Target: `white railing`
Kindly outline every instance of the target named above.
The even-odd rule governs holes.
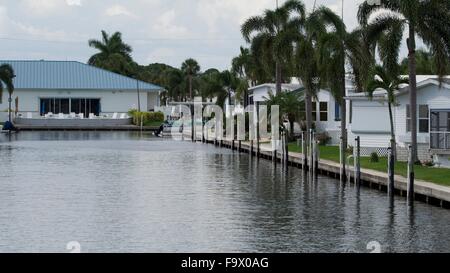
[[[430,148],[433,149],[446,149],[446,150],[450,149],[450,132],[437,131],[433,131],[431,132],[430,133]],[[437,143],[436,140],[436,135],[437,137]]]

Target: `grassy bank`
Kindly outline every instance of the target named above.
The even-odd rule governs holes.
[[[424,166],[415,166],[415,172],[416,178],[422,180],[427,181],[446,186],[450,186],[450,169],[443,169]],[[388,173],[387,172],[387,157],[380,157],[380,162],[372,163],[368,157],[361,157],[361,167],[364,168]],[[320,158],[323,159],[332,161],[339,162],[339,148],[335,146],[320,146]],[[402,176],[407,177],[407,162],[397,162],[395,168],[395,173]],[[301,153],[301,148],[295,143],[291,143],[289,146],[289,150],[293,152]]]

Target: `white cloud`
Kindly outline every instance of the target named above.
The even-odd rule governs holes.
[[[66,0],[67,5],[72,6],[82,6],[82,1],[80,0]]]
[[[113,17],[114,16],[121,16],[136,17],[136,15],[131,12],[125,7],[121,5],[117,5],[117,4],[106,9],[106,15]]]
[[[0,35],[7,35],[9,31],[9,23],[8,12],[6,7],[0,6]]]
[[[60,10],[66,6],[67,6],[63,1],[59,0],[22,0],[21,3],[25,8],[27,10],[31,13],[29,14],[43,16],[54,13]]]
[[[156,20],[154,24],[153,25],[153,30],[158,33],[161,37],[185,36],[188,32],[187,28],[176,24],[177,15],[175,11],[174,10],[170,10],[170,11],[165,12],[156,18]]]
[[[221,21],[230,23],[235,25],[243,23],[247,18],[254,15],[258,15],[266,9],[274,6],[274,0],[248,0],[244,1],[240,0],[199,0],[197,3],[197,14],[207,25],[210,32],[217,32],[223,25]]]

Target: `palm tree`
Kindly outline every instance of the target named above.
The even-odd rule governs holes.
[[[9,122],[11,122],[11,104],[12,100],[11,98],[14,91],[14,87],[13,80],[15,76],[15,74],[13,68],[8,64],[4,64],[0,66],[0,103],[2,102],[3,92],[5,86],[8,91],[9,97],[8,101],[9,103],[9,110],[8,108],[9,116]]]
[[[293,71],[305,88],[304,97],[306,125],[306,133],[309,132],[312,127],[312,98],[316,96],[319,85],[318,78],[319,80],[317,44],[317,39],[320,33],[324,32],[323,25],[318,19],[317,13],[310,14],[303,23],[296,26],[296,28],[292,28],[284,32],[278,40],[276,46],[276,50],[282,52],[290,44],[295,44]],[[307,133],[305,139],[306,143],[310,143],[309,134]],[[304,156],[307,157],[307,151],[304,149]]]
[[[381,0],[378,5],[371,5],[366,2],[360,5],[358,13],[358,19],[360,23],[366,27],[370,39],[375,40],[380,39],[382,33],[390,31],[392,37],[399,37],[390,42],[391,46],[385,49],[385,54],[399,54],[395,50],[400,47],[403,35],[403,29],[408,28],[407,43],[409,54],[409,59],[408,64],[409,68],[410,92],[411,132],[413,158],[418,161],[417,146],[417,98],[416,36],[420,37],[436,56],[435,61],[437,72],[441,81],[447,70],[450,57],[450,1],[432,0],[425,1],[419,0]],[[373,21],[368,21],[373,17]]]
[[[88,64],[101,68],[109,70],[113,72],[130,76],[133,74],[132,67],[132,59],[131,55],[132,51],[132,47],[123,42],[122,38],[122,34],[120,32],[116,32],[110,36],[106,31],[102,30],[102,40],[98,40],[92,39],[88,41],[89,46],[99,51],[88,60]]]
[[[302,106],[302,100],[303,100],[301,92],[292,91],[294,92],[283,92],[279,94],[274,94],[271,92],[269,93],[269,97],[264,97],[267,106],[270,111],[272,105],[278,105],[280,110],[280,117],[285,118],[289,121],[290,127],[290,133],[292,137],[294,130],[294,126],[295,122],[300,121],[304,109]]]
[[[398,75],[394,75],[378,64],[373,70],[373,76],[372,80],[368,82],[367,91],[368,95],[372,100],[375,90],[382,90],[386,91],[386,95],[389,113],[390,120],[391,136],[391,142],[393,147],[395,147],[396,140],[393,116],[392,105],[396,106],[396,101],[395,92],[399,90],[402,84],[409,84],[408,78],[405,78]]]
[[[276,50],[275,46],[278,42],[278,40],[284,36],[284,32],[289,31],[289,29],[295,28],[303,22],[305,17],[305,6],[301,1],[295,0],[289,0],[280,7],[275,10],[266,10],[263,16],[257,16],[249,18],[241,27],[241,31],[246,41],[252,44],[252,52],[260,51],[261,54],[256,55],[264,59],[266,65],[270,65],[272,61],[275,62],[276,93],[278,94],[281,92],[282,76],[282,72],[292,55],[293,48],[293,44],[284,44],[287,46],[282,50]]]
[[[191,101],[193,100],[193,78],[199,73],[200,69],[200,67],[197,61],[193,59],[188,59],[184,62],[183,63],[181,69],[184,74],[188,77],[189,85],[189,93]]]
[[[365,38],[362,31],[357,29],[350,33],[346,31],[346,27],[341,17],[328,8],[324,7],[320,7],[314,12],[318,22],[323,26],[322,32],[318,34],[318,53],[319,71],[321,83],[328,87],[340,106],[342,147],[341,145],[341,161],[343,165],[343,170],[345,171],[345,156],[347,145],[347,107],[345,99],[346,93],[346,63],[349,62],[355,75],[359,75],[355,82],[357,85],[365,83],[362,70],[367,69],[369,64],[369,60]],[[360,86],[356,88],[362,91],[363,87]],[[343,173],[343,178],[345,179],[345,173]]]

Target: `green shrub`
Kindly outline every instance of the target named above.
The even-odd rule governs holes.
[[[370,158],[370,162],[373,163],[378,163],[379,161],[379,157],[377,153],[376,152],[372,152],[374,153],[371,153]]]
[[[317,134],[316,137],[319,144],[320,145],[324,146],[328,144],[329,144],[330,140],[331,142],[331,137],[326,133],[319,133],[321,134]]]
[[[152,124],[160,122],[160,123],[164,122],[165,118],[164,113],[160,112],[138,112],[137,110],[133,109],[128,112],[131,117],[132,117],[133,123],[134,125],[138,125],[139,126],[142,122],[144,126],[152,125]]]

